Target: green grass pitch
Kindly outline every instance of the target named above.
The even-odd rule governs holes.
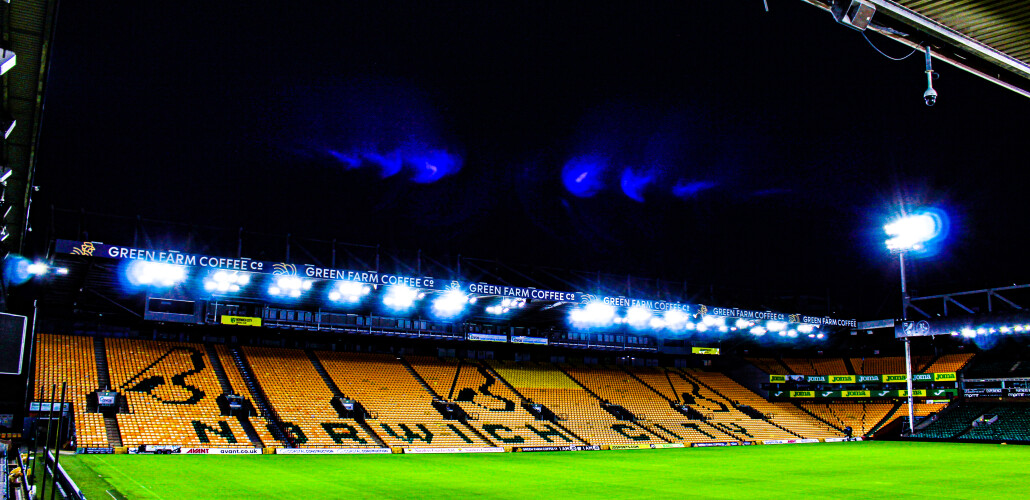
[[[1028,498],[1030,447],[1009,445],[893,442],[867,442],[693,449],[444,455],[314,456],[190,456],[82,455],[62,458],[61,462],[90,500],[117,498],[181,499],[186,498],[548,498],[786,498],[807,500],[821,498],[964,498]]]

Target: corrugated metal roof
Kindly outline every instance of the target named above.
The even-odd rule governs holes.
[[[6,163],[14,172],[7,184],[6,199],[14,208],[7,219],[1,222],[6,225],[12,236],[5,244],[8,249],[18,250],[21,245],[21,237],[25,228],[25,218],[32,186],[34,156],[41,117],[47,67],[48,47],[52,34],[51,30],[55,15],[56,0],[20,0],[9,3],[6,29],[8,48],[17,54],[17,64],[5,75],[7,95],[6,110],[18,123],[6,143]]]
[[[1030,1],[1024,0],[901,0],[894,2],[908,9],[1026,64],[1030,65]]]

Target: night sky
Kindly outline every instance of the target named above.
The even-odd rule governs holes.
[[[893,62],[874,52],[860,33],[835,23],[829,14],[796,0],[771,0],[768,14],[759,0],[735,2],[345,3],[332,7],[302,2],[63,2],[58,17],[37,170],[36,227],[45,226],[45,205],[322,238],[558,267],[623,273],[725,287],[832,297],[837,315],[868,319],[893,316],[899,308],[897,265],[883,248],[880,227],[902,204],[938,206],[951,214],[950,234],[936,257],[914,261],[910,269],[916,295],[1030,282],[1030,266],[1025,265],[1027,99],[937,61],[938,105],[925,107],[922,56]],[[882,50],[900,57],[910,50],[870,32]]]

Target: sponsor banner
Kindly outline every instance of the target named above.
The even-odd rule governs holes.
[[[82,448],[77,448],[77,453],[82,454],[114,454],[114,448],[110,447],[84,447]]]
[[[504,448],[500,447],[478,447],[474,448],[404,448],[404,454],[437,454],[460,453],[497,453],[504,452]]]
[[[709,442],[691,443],[691,447],[713,447],[736,446],[741,445],[741,443],[734,441],[729,442]],[[745,444],[750,444],[749,442]]]
[[[914,389],[911,395],[914,397],[926,397],[927,393],[926,389]],[[897,390],[897,397],[908,397],[910,393],[906,390]]]
[[[520,447],[514,448],[520,452],[541,452],[564,451],[598,451],[602,448],[598,445],[594,445],[586,446],[576,445],[574,446],[547,446],[525,447]]]
[[[907,390],[895,390],[885,389],[883,390],[846,390],[842,391],[836,390],[814,391],[789,391],[789,398],[889,398],[908,397]],[[953,397],[957,396],[957,389],[917,389],[913,391],[913,396],[918,398],[931,397],[939,398],[944,397]],[[772,391],[769,397],[783,397],[785,391]],[[966,393],[967,397],[975,397],[982,394],[972,394]]]
[[[1030,397],[1030,390],[1026,389],[1008,389],[1005,393],[1007,397],[1018,398],[1026,398]]]
[[[452,281],[437,288],[444,289],[453,289],[462,290],[473,294],[520,298],[536,300],[551,301],[576,302],[584,295],[573,292],[568,292],[519,287],[495,285],[484,283],[463,283]]]
[[[716,355],[720,355],[720,348],[714,347],[692,347],[692,354]]]
[[[479,341],[503,342],[507,342],[507,336],[503,335],[490,334],[474,333],[468,333],[467,336],[468,340]]]
[[[652,447],[648,444],[613,444],[608,446],[610,450],[628,450],[645,449],[649,449]]]
[[[391,454],[390,448],[291,448],[281,448],[276,450],[276,454],[285,455],[326,455],[349,454]]]
[[[836,442],[860,441],[864,439],[860,436],[858,437],[848,438],[844,437],[824,438],[823,441],[827,443]]]
[[[913,381],[957,381],[957,374],[954,372],[946,372],[944,373],[929,373],[913,374]],[[895,383],[906,382],[907,378],[905,374],[886,374],[881,376],[884,383]]]
[[[880,375],[857,375],[857,383],[880,382]]]
[[[548,345],[548,338],[542,337],[512,336],[511,341],[513,343],[525,344]]]
[[[814,376],[806,376],[805,379],[807,382],[814,383],[822,383],[827,382],[828,377],[824,375],[816,375]]]
[[[770,383],[785,383],[786,381],[786,376],[784,375],[770,375],[769,378]]]
[[[852,383],[856,383],[856,375],[829,375],[828,383],[846,383],[850,384]]]
[[[691,313],[689,305],[675,302],[668,302],[661,300],[634,299],[621,296],[616,297],[608,296],[597,297],[589,294],[581,294],[581,302],[601,301],[606,304],[616,307],[641,307],[657,311],[679,310],[687,314]]]
[[[929,404],[944,404],[944,405],[948,404],[952,401],[950,400],[940,400],[928,399],[924,401],[924,403]]]
[[[653,449],[662,449],[679,448],[683,448],[686,446],[682,443],[655,443],[649,446]]]
[[[787,440],[766,440],[762,442],[765,444],[796,444],[813,443],[817,443],[820,441],[817,439],[789,439]]]
[[[603,301],[617,307],[641,306],[657,311],[680,310],[686,313],[701,316],[708,314],[754,320],[774,320],[783,322],[856,328],[858,320],[763,311],[693,305],[657,300],[596,296],[584,293],[499,285],[442,280],[426,276],[407,276],[363,270],[336,269],[316,265],[257,260],[246,257],[230,258],[182,252],[177,250],[155,250],[106,244],[99,242],[77,241],[59,239],[55,248],[58,253],[123,260],[136,260],[167,263],[174,265],[305,277],[314,279],[354,281],[365,284],[390,286],[399,285],[432,290],[459,290],[472,294],[520,298],[554,302],[586,303],[593,301]]]
[[[258,327],[262,326],[262,318],[258,317],[230,316],[224,315],[221,318],[221,324],[243,326],[251,326]]]
[[[255,448],[191,448],[181,447],[179,450],[179,454],[208,454],[231,455],[237,455],[260,454],[262,453],[261,449]]]

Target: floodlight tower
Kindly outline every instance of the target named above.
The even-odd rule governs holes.
[[[940,234],[942,225],[939,217],[930,212],[924,212],[911,215],[905,215],[885,225],[883,230],[890,238],[885,242],[888,249],[893,253],[897,253],[899,259],[902,299],[902,321],[907,320],[907,311],[910,305],[910,298],[908,294],[905,267],[905,254],[911,251],[919,251],[924,249],[926,243],[932,241]],[[911,356],[911,341],[910,337],[904,337],[905,351],[907,398],[910,433],[914,434],[913,380]]]

